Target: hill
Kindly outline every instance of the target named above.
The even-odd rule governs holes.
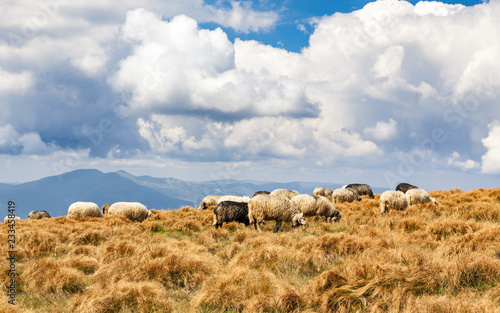
[[[430,313],[469,312],[500,313],[500,188],[465,192],[458,190],[429,192],[439,202],[439,206],[432,204],[414,205],[403,211],[392,211],[383,216],[378,207],[378,195],[373,199],[363,198],[361,202],[336,204],[343,216],[339,223],[328,223],[308,217],[306,227],[291,228],[289,223],[284,223],[281,233],[273,233],[274,220],[262,225],[263,233],[234,222],[217,229],[211,227],[213,212],[187,207],[166,211],[154,211],[155,215],[140,224],[119,216],[70,220],[65,217],[37,220],[24,220],[16,222],[16,312],[182,312],[426,312]],[[12,312],[3,292],[0,296],[0,312]],[[7,243],[8,225],[0,225],[0,240]],[[10,266],[8,258],[1,258],[0,266],[6,274]],[[0,245],[0,254],[7,255],[8,245]],[[8,276],[4,275],[4,285],[9,286]]]

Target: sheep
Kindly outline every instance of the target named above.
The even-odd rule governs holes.
[[[322,187],[315,187],[313,191],[313,195],[321,196],[325,196],[325,189]]]
[[[294,190],[280,189],[274,189],[270,194],[270,195],[286,197],[286,198],[290,199],[299,194],[299,192]]]
[[[384,214],[390,210],[402,210],[406,209],[408,205],[408,201],[406,196],[403,192],[399,191],[387,190],[381,194],[379,204],[381,213]]]
[[[362,195],[366,195],[373,199],[374,197],[374,195],[370,186],[366,184],[361,184],[355,183],[357,184],[352,184],[346,185],[341,188],[346,189],[351,189],[357,192],[360,196]]]
[[[223,196],[217,201],[217,205],[218,204],[225,201],[239,202],[244,203],[248,203],[250,199],[249,197],[243,196],[244,197],[233,196],[227,195],[229,196]]]
[[[357,192],[351,189],[344,189],[340,188],[342,189],[337,189],[333,191],[332,196],[332,203],[349,202],[351,202],[355,200],[360,201],[361,197],[357,194]]]
[[[15,216],[15,218],[9,218],[9,216],[6,216],[4,219],[4,223],[7,224],[10,222],[8,221],[12,219],[16,221],[20,220],[22,219],[18,216]]]
[[[411,189],[418,189],[418,187],[407,183],[401,183],[397,185],[396,190],[396,191],[400,191],[404,193]]]
[[[298,210],[305,214],[303,216],[321,216],[325,217],[325,221],[328,221],[328,218],[330,218],[330,223],[333,219],[333,221],[339,221],[342,216],[341,214],[326,197],[322,196],[304,194],[300,194],[291,198],[291,202],[296,206]]]
[[[145,205],[137,202],[116,202],[111,205],[108,210],[108,215],[112,216],[115,215],[124,215],[132,221],[137,221],[142,222],[153,214],[147,209]]]
[[[258,191],[253,194],[252,198],[256,196],[256,195],[265,194],[270,194],[270,192],[268,191],[264,191],[264,190],[262,191]]]
[[[325,196],[332,196],[333,192],[333,190],[329,188],[326,188],[324,192],[326,194],[323,196],[327,197]]]
[[[300,212],[290,200],[282,196],[268,195],[257,195],[256,197],[252,198],[248,204],[248,216],[250,224],[253,224],[255,229],[261,232],[260,224],[266,220],[275,220],[276,224],[274,231],[275,233],[279,231],[283,221],[288,222],[292,222],[292,227],[306,224],[304,217],[303,219],[304,213]]]
[[[71,219],[75,219],[87,217],[103,217],[103,215],[97,204],[96,204],[92,202],[75,202],[69,206],[68,211],[67,217]]]
[[[101,210],[104,216],[105,215],[108,213],[109,208],[111,205],[110,203],[106,203],[102,206]]]
[[[224,222],[227,223],[234,221],[245,224],[245,226],[249,226],[248,209],[248,202],[223,201],[218,203],[214,209],[214,221],[213,225],[216,229],[222,226]]]
[[[218,201],[222,196],[210,195],[208,196],[207,196],[200,202],[199,209],[204,210],[209,208],[210,207],[215,207]]]
[[[438,204],[438,202],[428,194],[425,190],[421,189],[409,189],[405,194],[407,198],[408,202],[408,206],[409,205],[432,202],[435,204]]]
[[[28,219],[36,219],[47,218],[51,218],[51,216],[47,211],[43,210],[44,211],[31,211],[28,216]]]

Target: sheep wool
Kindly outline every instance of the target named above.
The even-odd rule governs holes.
[[[401,183],[397,185],[396,190],[396,191],[400,191],[404,193],[411,189],[418,189],[418,187],[407,183]]]
[[[103,217],[103,215],[97,204],[96,204],[92,202],[75,202],[69,206],[68,211],[67,217],[71,219],[75,219],[87,217]]]
[[[325,189],[322,187],[315,187],[313,191],[313,195],[321,196],[325,196]]]
[[[260,224],[264,221],[269,220],[276,220],[276,225],[273,232],[277,232],[280,230],[282,222],[292,222],[292,227],[306,224],[304,217],[303,219],[304,214],[298,210],[290,200],[282,196],[270,195],[258,195],[251,199],[248,205],[248,216],[250,224],[254,224],[254,228],[260,232],[261,232]]]
[[[271,192],[270,195],[286,197],[286,198],[290,199],[299,194],[299,192],[294,190],[280,189],[276,189]]]
[[[7,224],[10,218],[7,216],[4,218],[4,223]],[[17,221],[22,219],[18,216],[15,216],[14,220]]]
[[[434,204],[438,204],[438,202],[428,194],[425,190],[421,189],[409,189],[405,194],[407,198],[408,202],[408,205],[418,204],[422,204],[430,202],[433,202]]]
[[[50,214],[46,211],[44,210],[42,211],[31,211],[28,215],[28,219],[36,219],[47,218],[51,218]]]
[[[141,222],[150,216],[151,212],[147,209],[145,205],[137,202],[118,202],[111,205],[108,210],[108,216],[119,215],[123,215],[132,221],[137,221]]]
[[[399,191],[388,190],[382,193],[380,197],[380,203],[379,201],[380,210],[382,214],[388,213],[391,210],[403,210],[407,208],[408,202],[407,198],[403,192]]]
[[[243,196],[243,197],[227,195],[228,196],[222,196],[217,202],[217,204],[226,201],[239,202],[244,203],[248,203],[250,199],[249,197]]]
[[[351,202],[355,200],[359,201],[362,199],[361,198],[354,190],[350,189],[344,189],[340,188],[333,191],[332,196],[332,203]]]
[[[109,208],[111,205],[110,203],[106,203],[102,206],[101,210],[104,216],[105,215],[108,213]]]
[[[320,216],[324,217],[327,222],[329,217],[331,223],[332,219],[334,221],[339,221],[342,216],[340,212],[333,205],[328,199],[323,196],[312,195],[306,194],[302,194],[292,197],[291,201],[297,208],[300,211],[306,216]]]
[[[262,191],[258,191],[253,194],[252,198],[258,195],[263,194],[270,194],[270,193],[269,191],[261,190]]]
[[[222,196],[212,195],[208,195],[200,202],[199,209],[203,210],[207,209],[211,207],[215,207],[216,206],[218,201]]]

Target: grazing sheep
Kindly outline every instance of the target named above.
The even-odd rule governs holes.
[[[222,196],[210,195],[208,196],[207,196],[200,202],[199,209],[204,210],[209,208],[210,207],[214,207],[216,206],[218,201]]]
[[[396,190],[396,191],[400,191],[404,193],[411,189],[418,189],[418,187],[407,183],[401,183],[397,185]]]
[[[408,202],[408,205],[419,204],[427,203],[429,202],[433,202],[434,204],[438,204],[438,202],[428,194],[425,190],[421,189],[409,189],[405,194],[407,198]]]
[[[355,200],[360,201],[361,197],[357,194],[357,192],[351,189],[337,189],[333,191],[332,196],[332,203],[349,202],[351,202]]]
[[[137,221],[142,222],[153,214],[148,210],[147,210],[146,206],[140,203],[136,202],[118,202],[111,205],[108,210],[108,215],[112,216],[115,215],[124,215],[132,221]]]
[[[256,196],[256,195],[265,194],[270,194],[270,192],[268,191],[258,191],[254,193],[252,197],[252,198]]]
[[[321,196],[325,196],[325,189],[322,187],[315,187],[313,191],[313,195]]]
[[[7,215],[4,219],[4,223],[7,224],[8,222],[11,218],[10,219]],[[18,216],[15,216],[14,220],[17,221],[22,219]]]
[[[330,218],[330,223],[333,219],[333,221],[339,221],[342,216],[340,212],[333,205],[328,199],[323,196],[311,195],[305,194],[301,194],[293,197],[291,201],[297,208],[300,211],[307,217],[310,216],[321,216],[325,217],[325,221],[328,221],[328,218]]]
[[[326,188],[324,192],[326,194],[323,196],[327,197],[325,196],[332,196],[333,192],[333,190],[329,188]]]
[[[286,198],[290,199],[299,194],[299,192],[294,190],[280,189],[276,189],[271,192],[270,195],[286,197]]]
[[[250,199],[249,197],[243,196],[244,197],[234,196],[229,195],[227,196],[222,196],[217,202],[217,204],[225,201],[240,202],[244,203],[248,203]]]
[[[214,221],[213,225],[217,228],[221,227],[224,222],[227,223],[234,221],[245,224],[245,226],[249,226],[248,209],[248,203],[244,202],[227,201],[223,201],[218,203],[214,209]]]
[[[360,196],[362,195],[366,195],[373,199],[374,197],[374,195],[370,186],[366,184],[361,184],[355,183],[357,184],[352,184],[346,185],[341,188],[346,189],[351,189],[357,192]]]
[[[43,210],[41,211],[31,211],[28,216],[28,219],[36,219],[47,218],[51,218],[50,214],[47,211]]]
[[[406,209],[408,205],[408,201],[406,196],[403,192],[399,191],[388,190],[382,193],[380,197],[380,201],[379,203],[380,209],[382,214],[384,214],[390,210],[402,210]]]
[[[103,217],[103,215],[97,204],[96,204],[92,202],[75,202],[69,206],[68,211],[67,217],[71,219],[75,219],[87,217]]]
[[[101,210],[103,214],[104,215],[108,213],[109,208],[111,205],[110,203],[106,203],[102,206]]]
[[[304,214],[298,210],[290,200],[282,196],[268,195],[258,195],[250,200],[248,207],[249,212],[248,214],[249,222],[254,225],[255,229],[261,232],[260,224],[266,220],[276,220],[276,225],[273,232],[279,231],[283,221],[288,222],[292,222],[292,227],[306,224],[304,217],[303,219]]]

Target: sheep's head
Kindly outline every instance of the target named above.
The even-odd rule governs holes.
[[[341,219],[342,215],[340,211],[336,209],[335,210],[330,218],[330,222],[335,221],[333,222],[337,222]]]
[[[303,216],[303,213],[299,213],[295,215],[292,220],[292,227],[296,227],[302,225],[306,225],[306,222]]]

